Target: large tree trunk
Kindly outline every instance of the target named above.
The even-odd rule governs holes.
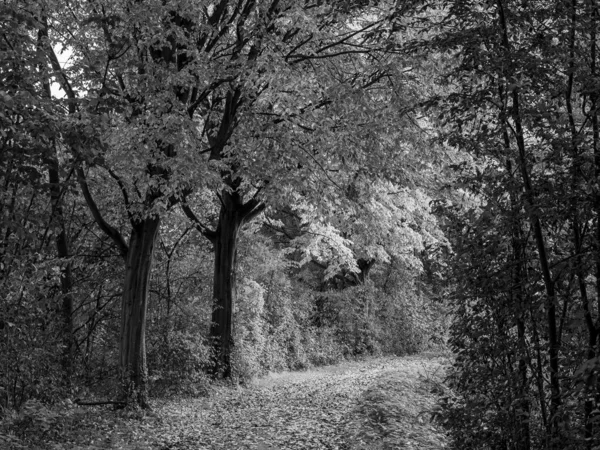
[[[243,219],[241,213],[242,205],[238,197],[224,192],[214,244],[215,257],[214,264],[213,295],[214,302],[210,332],[214,348],[215,363],[213,369],[213,374],[227,378],[231,376],[231,362],[230,358],[233,344],[233,331],[232,316],[234,304],[237,238]]]
[[[237,241],[240,228],[264,209],[264,205],[254,198],[245,203],[240,193],[223,191],[221,197],[221,206],[218,225],[216,231],[212,236],[215,254],[214,266],[213,297],[214,302],[210,332],[213,345],[214,355],[213,376],[227,378],[231,377],[231,355],[233,347],[233,309],[235,300],[236,284],[236,257]]]
[[[148,287],[151,271],[154,247],[158,234],[160,223],[160,216],[155,216],[142,219],[138,219],[130,215],[131,231],[129,246],[117,229],[108,224],[102,216],[92,196],[86,181],[83,169],[78,167],[77,172],[82,192],[94,219],[103,232],[113,240],[126,263],[122,297],[120,349],[119,369],[123,389],[122,394],[125,405],[139,406],[143,408],[149,408],[148,395],[145,338],[146,315],[148,296]],[[148,196],[146,204],[151,205],[154,199]]]
[[[145,336],[148,287],[150,277],[154,246],[158,235],[160,221],[160,217],[152,217],[135,222],[132,228],[128,252],[126,258],[126,265],[122,304],[120,350],[120,368],[121,380],[123,384],[125,400],[127,404],[136,404],[143,408],[148,408],[148,377],[146,361]]]

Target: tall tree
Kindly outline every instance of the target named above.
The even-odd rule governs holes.
[[[394,9],[382,2],[376,6],[356,5],[348,9],[337,4],[290,3],[274,1],[267,4],[245,2],[241,13],[235,8],[223,6],[214,10],[211,19],[220,31],[236,22],[236,36],[221,32],[223,38],[209,51],[224,52],[236,65],[235,78],[207,95],[205,126],[211,160],[219,163],[222,186],[216,190],[220,212],[213,229],[201,222],[188,204],[183,204],[184,211],[214,245],[215,261],[213,292],[215,304],[211,334],[214,341],[216,361],[214,371],[226,377],[230,375],[230,360],[232,337],[232,308],[235,289],[235,258],[238,234],[241,227],[263,211],[266,199],[285,202],[283,193],[295,190],[314,199],[329,191],[338,198],[357,171],[368,173],[385,168],[390,175],[396,167],[392,161],[390,146],[396,142],[399,132],[389,134],[387,143],[370,138],[387,129],[392,121],[402,121],[399,103],[385,104],[391,100],[399,100],[401,88],[394,88],[393,82],[401,82],[400,71],[392,62],[393,57],[384,38]]]
[[[48,12],[48,21],[40,25],[46,39],[45,48],[47,63],[65,95],[68,109],[66,143],[78,165],[76,171],[83,195],[94,219],[100,228],[114,243],[125,264],[121,318],[120,369],[125,401],[148,407],[145,334],[148,287],[154,249],[163,211],[178,200],[179,185],[183,158],[190,156],[190,142],[195,141],[192,119],[186,108],[177,74],[186,66],[185,57],[178,53],[181,44],[177,41],[175,25],[171,23],[173,8],[168,5],[141,2],[125,9],[120,2],[105,2],[87,5],[55,5],[56,9]],[[119,228],[107,222],[89,184],[90,173],[85,167],[86,163],[94,171],[102,167],[114,181],[122,196],[122,207],[129,221],[128,243]],[[69,51],[73,62],[62,68],[54,49],[58,46]],[[96,46],[89,36],[102,40],[103,46]],[[72,37],[63,40],[64,34]],[[74,24],[71,16],[78,18]],[[166,81],[170,76],[176,81]]]

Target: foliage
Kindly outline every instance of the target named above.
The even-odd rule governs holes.
[[[596,184],[598,155],[597,87],[588,81],[596,78],[597,6],[591,3],[554,1],[545,3],[506,1],[484,3],[458,0],[439,6],[436,2],[424,3],[421,10],[431,12],[414,18],[428,30],[411,43],[415,51],[428,51],[449,58],[439,74],[446,91],[434,93],[429,103],[442,128],[440,138],[458,154],[453,165],[455,190],[438,203],[446,234],[452,245],[448,288],[454,318],[449,342],[457,358],[448,380],[455,394],[446,400],[446,418],[457,448],[490,449],[500,448],[533,449],[597,448],[598,430],[595,415],[598,384],[580,379],[583,372],[590,376],[598,353],[598,209]]]
[[[117,0],[77,3],[59,0],[32,4],[17,0],[0,5],[2,41],[0,45],[0,234],[0,352],[7,357],[0,363],[0,414],[24,443],[33,435],[48,436],[44,416],[57,428],[63,421],[92,420],[67,401],[79,400],[120,405],[123,385],[140,394],[135,403],[147,407],[147,387],[155,398],[177,395],[204,396],[210,391],[209,375],[219,357],[214,331],[220,273],[233,294],[233,377],[242,384],[268,372],[309,368],[359,356],[414,353],[427,347],[436,330],[425,319],[438,314],[427,289],[425,259],[448,244],[429,205],[435,188],[440,149],[426,136],[431,124],[417,112],[424,88],[419,70],[406,69],[414,57],[397,51],[393,28],[397,10],[393,2],[263,2],[145,1],[134,4]],[[232,244],[227,270],[220,270],[223,244]],[[60,405],[62,418],[50,417],[49,405]],[[235,218],[231,234],[216,238]]]
[[[397,447],[406,448],[437,449],[447,448],[448,441],[439,424],[433,421],[436,415],[435,397],[429,397],[428,393],[439,394],[443,389],[443,376],[447,361],[443,357],[431,355],[417,358],[407,358],[401,369],[383,374],[371,387],[363,392],[358,408],[361,420],[353,434],[356,443],[354,448],[368,448],[381,449]]]

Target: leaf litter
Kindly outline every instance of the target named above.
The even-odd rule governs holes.
[[[257,380],[247,387],[214,386],[209,397],[169,399],[155,402],[153,412],[120,411],[116,412],[104,407],[87,409],[72,405],[66,407],[39,445],[26,444],[16,436],[0,434],[11,449],[95,450],[110,449],[133,450],[305,450],[342,450],[444,449],[450,446],[441,427],[432,419],[436,410],[437,394],[440,390],[447,359],[441,356],[422,354],[408,357],[384,357],[344,363],[301,372],[274,373]]]
[[[229,449],[276,450],[315,449],[341,450],[442,449],[449,447],[443,430],[432,419],[437,399],[432,391],[442,382],[445,358],[433,355],[376,358],[358,362],[349,362],[308,371],[273,374],[258,380],[246,388],[217,388],[211,398],[167,403],[156,410],[163,424],[154,431],[160,437],[159,448],[166,450],[210,450]]]

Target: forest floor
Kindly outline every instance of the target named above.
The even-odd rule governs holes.
[[[442,428],[431,420],[448,359],[431,353],[407,357],[386,357],[317,368],[308,371],[273,374],[255,381],[248,387],[215,387],[208,398],[174,399],[155,402],[153,414],[142,416],[120,414],[100,408],[88,409],[72,416],[70,421],[58,421],[59,430],[48,431],[46,445],[39,447],[57,450],[75,449],[94,450],[102,449],[155,450],[234,450],[325,449],[368,450],[415,449],[424,450],[449,448]]]

